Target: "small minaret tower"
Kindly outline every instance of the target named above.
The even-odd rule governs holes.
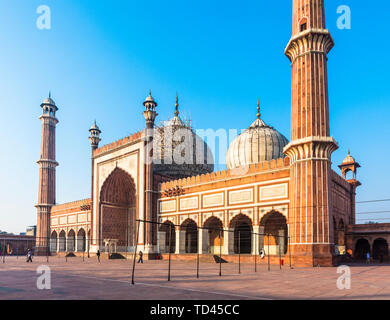
[[[145,204],[144,219],[147,221],[153,221],[153,160],[153,135],[155,120],[158,115],[156,111],[157,104],[152,96],[150,92],[143,104],[145,108],[143,114],[146,122],[145,139],[145,155],[144,153],[145,161],[144,160],[145,168]],[[157,241],[157,229],[155,224],[147,223],[144,225],[145,230],[144,249],[145,253],[150,254],[154,253],[153,247]]]
[[[59,164],[56,162],[55,145],[55,132],[58,121],[56,117],[56,113],[58,109],[55,103],[51,98],[51,94],[49,92],[49,97],[45,99],[41,105],[42,110],[42,114],[39,119],[41,120],[42,124],[41,149],[40,158],[37,162],[40,166],[39,175],[39,181],[38,202],[36,206],[37,210],[37,224],[36,247],[35,254],[41,255],[45,255],[49,253],[50,221],[51,208],[56,202],[56,168]]]
[[[101,131],[97,125],[96,122],[96,120],[89,130],[90,134],[89,139],[91,145],[92,151],[92,152],[97,149],[100,142],[101,141],[100,137]]]
[[[349,149],[348,151],[348,155],[347,156],[339,167],[342,173],[343,178],[351,185],[351,212],[349,224],[355,224],[356,218],[356,190],[361,184],[357,179],[357,169],[360,168],[360,163],[356,162],[355,158],[351,156],[350,151]],[[348,172],[352,172],[352,176],[349,180],[347,177]]]
[[[93,208],[94,202],[93,204],[94,186],[94,151],[99,148],[98,147],[101,140],[100,136],[101,132],[101,131],[97,125],[95,120],[94,124],[93,124],[89,130],[90,134],[89,139],[91,146],[91,202],[90,204],[91,208],[91,212],[93,212]],[[91,240],[92,234],[88,232],[87,248],[88,256],[89,258],[89,251],[91,244]]]
[[[291,160],[290,175],[290,193],[289,232],[291,249],[297,263],[308,265],[333,265],[333,235],[329,227],[332,219],[331,187],[331,155],[338,147],[336,141],[330,136],[327,67],[327,55],[334,45],[334,41],[325,26],[325,17],[324,0],[293,0],[293,18],[292,37],[286,48],[285,53],[291,62],[292,70],[291,134],[291,142],[283,151]]]

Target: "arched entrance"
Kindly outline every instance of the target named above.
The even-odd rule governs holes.
[[[73,229],[68,232],[67,243],[67,252],[74,252],[75,250],[75,233]]]
[[[77,251],[80,252],[85,252],[86,246],[86,235],[84,229],[80,229],[77,235]]]
[[[65,252],[66,250],[66,234],[64,230],[62,230],[59,235],[59,252]]]
[[[264,234],[263,243],[263,247],[266,253],[268,253],[268,249],[270,255],[286,254],[288,246],[288,231],[286,219],[280,212],[272,211],[267,214],[261,219],[260,224],[262,231],[261,233]]]
[[[246,254],[251,253],[252,243],[252,222],[250,218],[242,214],[237,215],[230,223],[230,228],[234,230],[234,253],[239,254],[237,253]]]
[[[382,238],[378,238],[374,240],[373,245],[373,249],[372,251],[373,255],[373,259],[379,262],[383,262],[388,261],[388,244],[386,240]]]
[[[99,241],[102,247],[104,239],[111,239],[118,240],[117,245],[117,251],[127,251],[127,247],[134,246],[136,237],[135,224],[136,218],[135,214],[136,202],[136,191],[135,184],[131,176],[123,170],[117,167],[109,176],[103,184],[100,194],[100,237]]]
[[[57,232],[55,231],[53,231],[50,238],[50,252],[57,252]]]
[[[162,241],[160,247],[161,254],[162,253],[174,253],[175,251],[176,235],[175,228],[173,223],[169,221],[166,221],[160,226],[159,231],[165,236],[159,241]]]
[[[211,254],[220,254],[220,248],[223,247],[224,242],[223,235],[223,225],[222,221],[218,218],[213,216],[213,217],[208,218],[204,224],[204,228],[208,229],[207,230],[208,236],[208,248],[207,252]]]
[[[367,253],[371,253],[369,241],[366,239],[360,239],[356,241],[355,249],[354,258],[358,260],[364,260],[366,259],[366,255]]]
[[[181,231],[185,231],[185,253],[197,253],[198,251],[198,229],[196,224],[193,220],[189,219],[187,219],[182,223],[180,227]]]

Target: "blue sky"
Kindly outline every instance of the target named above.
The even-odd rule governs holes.
[[[291,68],[283,50],[291,35],[291,1],[283,1],[283,7],[276,1],[244,0],[240,1],[170,0],[162,1],[90,0],[0,0],[0,104],[1,108],[0,133],[2,140],[0,199],[0,229],[12,232],[23,232],[26,226],[35,224],[38,181],[38,167],[41,127],[38,119],[41,112],[40,104],[50,91],[59,108],[57,134],[57,203],[90,197],[90,149],[87,131],[95,118],[102,131],[103,145],[143,129],[142,103],[150,88],[159,103],[159,120],[166,120],[173,115],[175,93],[179,92],[182,115],[191,118],[196,128],[247,128],[255,118],[257,98],[261,101],[263,119],[290,138]],[[349,149],[361,165],[359,178],[363,185],[358,191],[358,200],[390,198],[388,183],[390,177],[386,160],[390,157],[389,144],[390,94],[388,77],[390,73],[387,54],[390,46],[387,38],[389,2],[382,0],[370,5],[363,1],[326,0],[327,25],[337,43],[329,56],[329,84],[331,131],[341,147],[333,155],[334,167],[342,161]],[[36,27],[37,7],[43,3],[51,8],[52,30],[40,30]],[[341,5],[350,5],[352,12],[352,30],[337,30],[337,7]],[[390,210],[389,202],[358,206],[357,211]]]

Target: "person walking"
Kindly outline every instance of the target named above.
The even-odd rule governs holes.
[[[31,249],[29,249],[27,255],[27,263],[30,262],[32,263],[33,262],[32,259],[32,253]]]
[[[370,264],[370,254],[371,253],[367,252],[366,257],[366,263],[369,264]]]
[[[100,250],[98,250],[97,253],[98,262],[100,263]]]
[[[143,253],[141,250],[139,253],[139,258],[138,263],[143,263]]]

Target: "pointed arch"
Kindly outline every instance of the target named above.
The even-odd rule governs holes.
[[[236,216],[230,221],[230,228],[234,230],[234,251],[237,255],[239,253],[246,254],[251,253],[252,245],[252,220],[246,215],[241,213]]]
[[[78,231],[77,236],[77,241],[76,239],[77,247],[77,252],[85,252],[86,248],[86,234],[84,229],[82,228]]]
[[[66,233],[63,229],[59,234],[59,252],[65,252],[66,250]]]
[[[220,254],[220,248],[223,246],[224,242],[223,223],[219,218],[215,216],[210,216],[204,223],[204,228],[206,228],[208,235],[208,253],[215,254]]]
[[[58,236],[56,231],[55,230],[51,233],[50,240],[50,252],[57,252],[57,245],[58,241],[57,240]]]
[[[168,252],[174,253],[175,251],[176,237],[175,227],[174,225],[171,221],[167,220],[161,225],[160,224],[159,232],[164,235],[162,236],[160,235],[163,239],[160,240],[160,252],[163,253],[170,253]]]
[[[135,239],[136,211],[136,188],[133,178],[123,169],[116,167],[110,174],[104,182],[100,191],[100,217],[99,215],[100,234],[99,241],[102,246],[104,239],[114,239],[118,240],[117,251],[127,251],[129,247],[134,246]]]
[[[281,213],[277,211],[273,210],[263,216],[260,222],[260,227],[263,229],[262,232],[264,235],[264,248],[267,253],[269,247],[269,254],[276,254],[274,255],[282,254],[286,254],[288,245],[288,231],[286,217]]]
[[[197,253],[198,251],[198,229],[197,225],[195,221],[189,218],[188,218],[181,224],[180,228],[181,232],[185,232],[185,253]]]
[[[67,252],[74,252],[75,250],[75,232],[72,228],[68,233],[67,240]]]

